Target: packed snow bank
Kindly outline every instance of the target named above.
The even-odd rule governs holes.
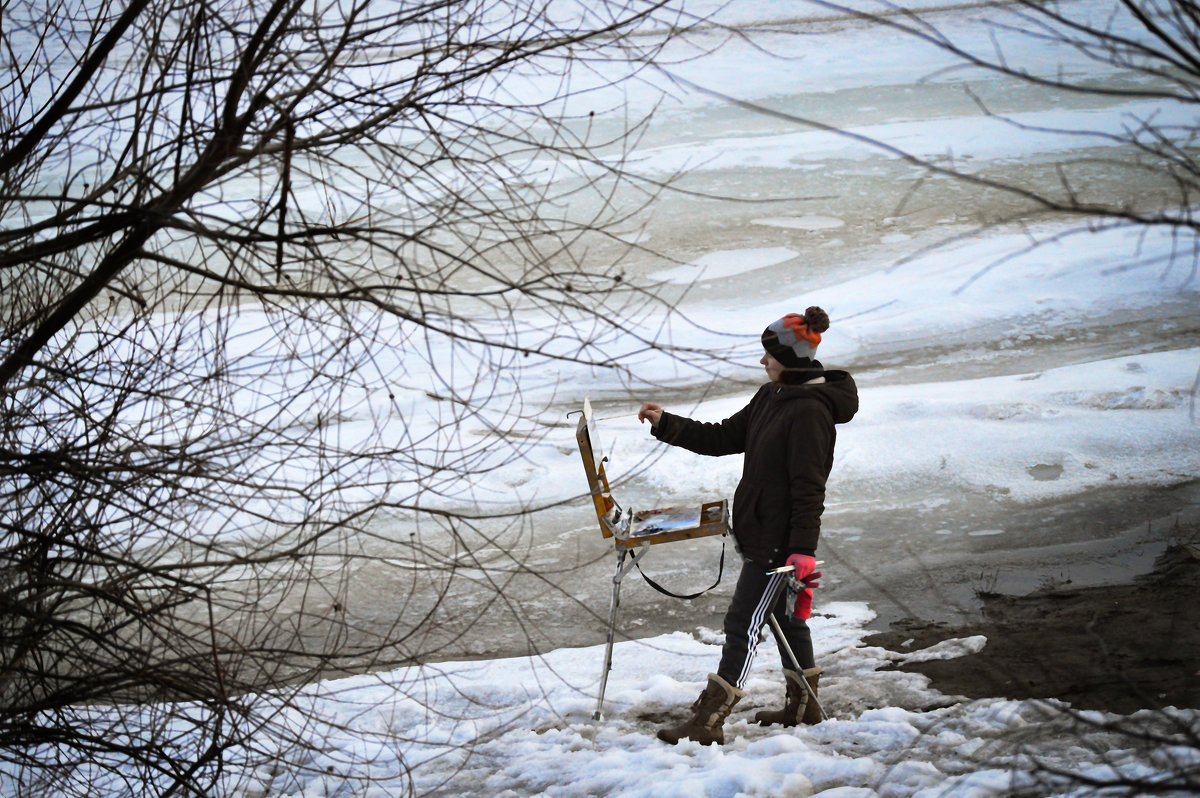
[[[818,660],[825,668],[820,693],[831,720],[816,726],[791,729],[758,727],[751,720],[756,709],[778,703],[784,691],[772,639],[761,648],[743,700],[726,725],[727,745],[706,748],[690,742],[671,747],[654,738],[657,727],[682,715],[719,659],[720,635],[705,629],[617,643],[602,721],[592,721],[604,647],[556,650],[543,656],[440,664],[323,682],[309,686],[287,708],[264,696],[255,705],[265,724],[251,745],[295,759],[292,766],[236,764],[237,753],[228,760],[223,793],[250,796],[391,796],[403,794],[410,782],[418,795],[491,796],[772,796],[873,797],[1000,796],[1035,785],[1040,794],[1072,793],[1071,778],[1051,775],[1052,770],[1104,779],[1125,775],[1147,778],[1198,758],[1193,747],[1164,745],[1188,729],[1200,733],[1200,710],[1143,712],[1125,719],[1094,712],[1074,713],[1058,702],[959,699],[937,693],[923,676],[880,668],[892,663],[965,656],[985,646],[983,637],[945,641],[926,650],[896,652],[861,644],[872,613],[859,603],[830,603],[811,619]],[[120,768],[106,774],[82,765],[76,774],[79,784],[116,784]],[[1116,728],[1156,731],[1167,736],[1150,749]],[[17,787],[8,771],[0,781],[0,792],[13,795]]]
[[[1065,496],[1104,486],[1154,486],[1175,484],[1194,477],[1195,454],[1200,448],[1200,427],[1193,418],[1191,398],[1200,349],[1185,349],[1061,367],[1030,373],[980,379],[860,388],[861,408],[853,423],[840,427],[835,468],[837,502],[870,500],[898,507],[945,492],[987,492],[1023,502]],[[620,478],[655,454],[655,467],[645,470],[640,507],[673,495],[732,494],[740,476],[741,458],[700,458],[684,450],[659,446],[631,415],[601,422],[613,456],[609,475]],[[668,408],[705,421],[720,421],[742,408],[750,396],[709,401],[693,407]]]

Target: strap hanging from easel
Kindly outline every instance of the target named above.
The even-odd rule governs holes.
[[[640,563],[635,562],[636,567],[644,579],[652,588],[661,593],[668,596],[685,600],[692,600],[706,593],[719,585],[722,578],[725,555],[725,541],[722,539],[722,549],[720,557],[719,568],[718,574],[715,582],[707,588],[693,594],[687,595],[682,595],[674,593],[664,588],[647,575],[641,568]]]

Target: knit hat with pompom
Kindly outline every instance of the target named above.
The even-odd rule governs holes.
[[[828,315],[821,307],[813,306],[807,309],[803,315],[790,313],[768,325],[762,334],[762,345],[767,352],[787,369],[805,369],[812,368],[816,349],[821,340],[821,333],[829,329],[830,324]]]

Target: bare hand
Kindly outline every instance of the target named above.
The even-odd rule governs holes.
[[[664,409],[655,403],[645,402],[641,408],[638,414],[639,421],[644,422],[649,420],[653,429],[657,427]]]

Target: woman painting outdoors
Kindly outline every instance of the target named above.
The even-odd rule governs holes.
[[[756,713],[756,721],[764,725],[814,723],[821,719],[820,708],[809,700],[805,679],[815,692],[821,670],[815,663],[808,623],[815,573],[816,554],[827,479],[833,463],[836,424],[848,422],[858,410],[857,388],[846,371],[825,371],[814,353],[830,323],[826,312],[810,306],[803,315],[789,314],[769,325],[761,336],[765,353],[760,361],[769,379],[744,408],[720,423],[704,423],[666,412],[658,405],[647,401],[639,411],[639,420],[651,422],[653,435],[661,441],[709,456],[744,453],[743,473],[734,496],[732,532],[744,562],[724,622],[725,641],[719,666],[692,707],[691,717],[680,724],[657,732],[660,739],[673,744],[687,738],[703,744],[724,743],[723,722],[740,698],[768,611],[774,614],[803,671],[797,672],[780,645],[787,694],[783,709]],[[808,585],[794,606],[785,606],[786,583],[793,573],[767,573],[785,564],[794,567],[794,577]]]

